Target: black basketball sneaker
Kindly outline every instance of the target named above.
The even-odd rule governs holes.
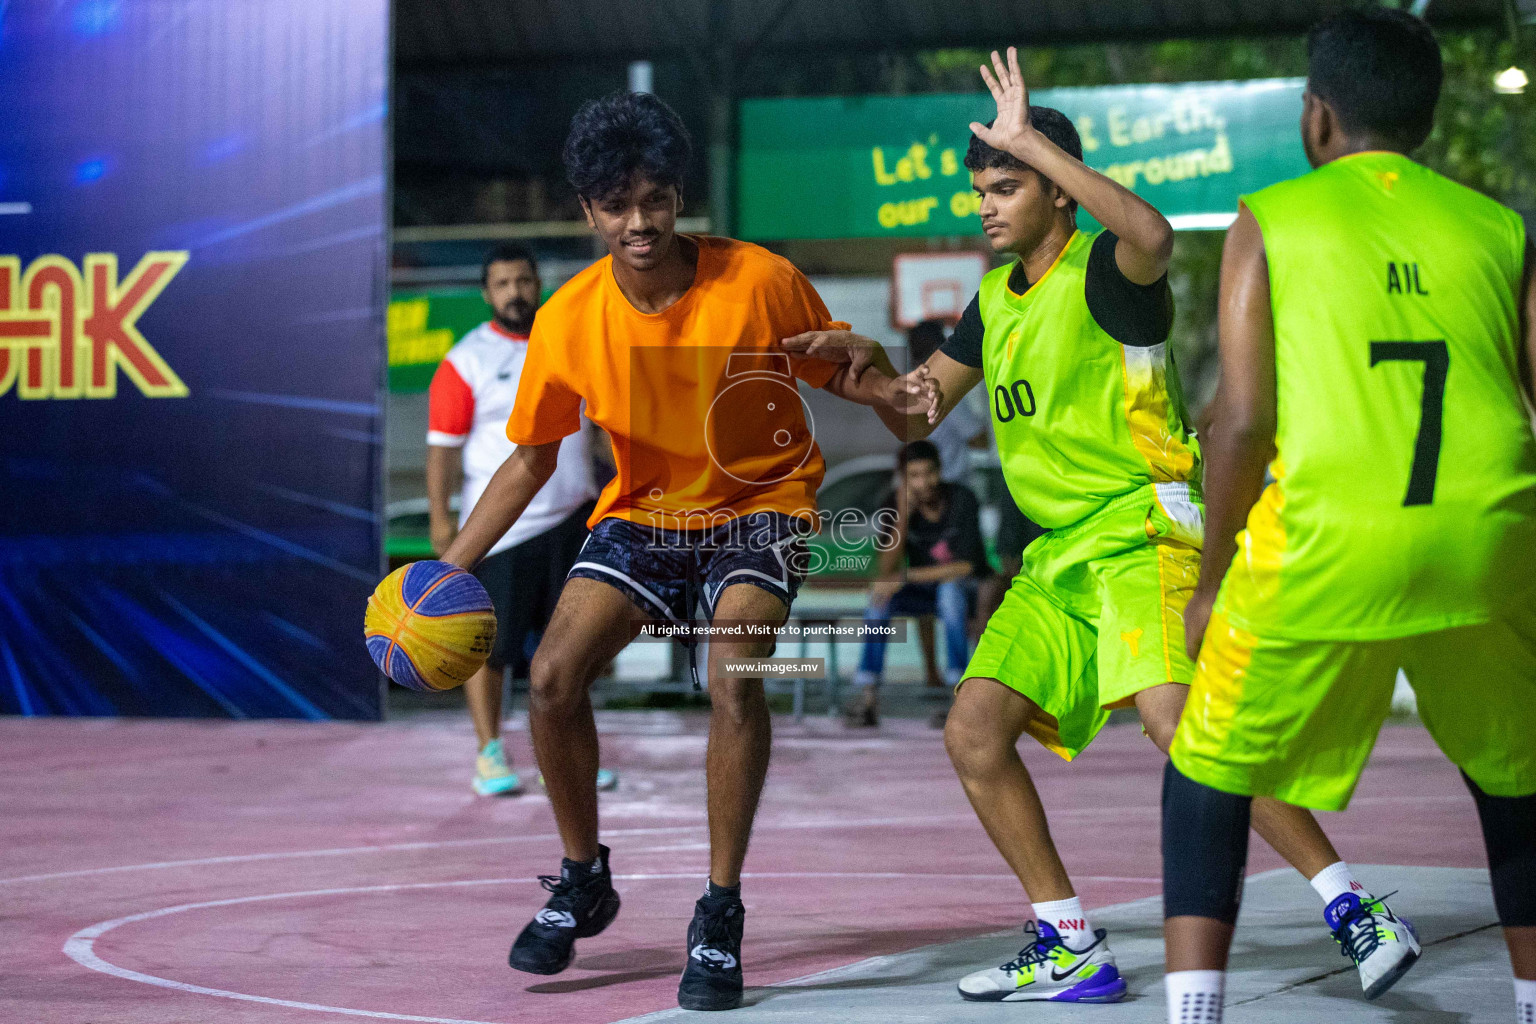
[[[548,976],[563,971],[574,957],[574,940],[598,935],[614,920],[620,908],[620,897],[613,887],[608,862],[609,848],[599,845],[599,855],[589,866],[563,858],[560,875],[540,876],[540,884],[551,894],[544,907],[522,931],[511,948],[508,961],[513,969]]]
[[[743,993],[743,976],[740,958],[744,921],[744,906],[738,897],[713,897],[706,894],[697,901],[693,918],[687,933],[688,961],[681,978],[678,995],[679,1007],[693,1010],[725,1010],[739,1007]]]

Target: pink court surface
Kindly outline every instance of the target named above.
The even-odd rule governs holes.
[[[581,941],[573,968],[551,979],[515,973],[504,964],[511,938],[543,901],[536,876],[556,870],[560,853],[548,804],[535,784],[523,797],[481,800],[468,791],[473,738],[462,715],[433,712],[391,725],[45,720],[0,720],[3,864],[0,868],[0,1021],[34,1024],[139,1024],[369,1020],[599,1024],[673,1007],[687,921],[707,869],[702,769],[704,718],[659,713],[600,715],[605,763],[622,772],[620,788],[602,796],[603,823],[625,908],[605,935]],[[935,732],[919,721],[888,720],[878,733],[854,733],[825,722],[777,723],[774,760],[745,877],[747,982],[759,999],[787,981],[875,957],[1020,927],[1024,898],[972,815]],[[1026,742],[1024,755],[1040,781],[1057,839],[1089,910],[1159,894],[1158,801],[1162,758],[1134,727],[1114,726],[1073,766]],[[1417,725],[1386,728],[1350,812],[1323,817],[1342,854],[1352,862],[1478,868],[1484,865],[1473,808],[1456,774]],[[1281,866],[1274,854],[1255,841],[1250,873]],[[518,766],[531,764],[525,732],[508,738]],[[959,1019],[966,1005],[939,1002],[931,1020]]]

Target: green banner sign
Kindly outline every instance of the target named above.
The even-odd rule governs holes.
[[[978,234],[978,202],[963,164],[971,120],[989,120],[996,111],[988,94],[932,94],[924,95],[751,100],[741,102],[737,221],[741,237],[753,240]],[[1240,195],[1308,170],[1298,131],[1303,79],[1270,79],[1254,81],[1046,89],[1031,92],[1031,103],[1059,108],[1073,120],[1083,137],[1085,162],[1140,194],[1166,214],[1177,228],[1221,228],[1231,221]]]
[[[451,347],[470,330],[489,319],[490,311],[477,288],[421,293],[397,293],[392,296],[387,313],[387,333],[389,388],[391,392],[400,393],[426,391],[438,365]]]

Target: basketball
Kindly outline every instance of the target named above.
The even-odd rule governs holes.
[[[496,634],[495,616],[489,595],[476,577],[449,563],[428,560],[411,563],[386,576],[369,599],[365,616],[365,640],[369,653],[381,671],[393,681],[413,690],[432,692],[457,688],[483,665],[493,647]]]

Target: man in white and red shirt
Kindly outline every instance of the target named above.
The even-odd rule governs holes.
[[[505,434],[527,354],[527,341],[542,290],[533,254],[519,245],[501,245],[489,252],[482,268],[482,293],[494,316],[464,336],[442,361],[430,386],[427,477],[432,545],[439,555],[449,546],[493,475],[515,449]],[[480,749],[474,787],[481,796],[516,792],[520,784],[508,761],[500,739],[503,666],[511,665],[514,675],[527,677],[527,641],[546,627],[565,578],[587,536],[586,522],[598,492],[587,442],[590,427],[564,437],[557,469],[521,516],[474,571],[489,592],[496,611],[498,631],[495,649],[486,665],[464,684]],[[458,475],[463,474],[459,517],[450,513],[449,498]]]

